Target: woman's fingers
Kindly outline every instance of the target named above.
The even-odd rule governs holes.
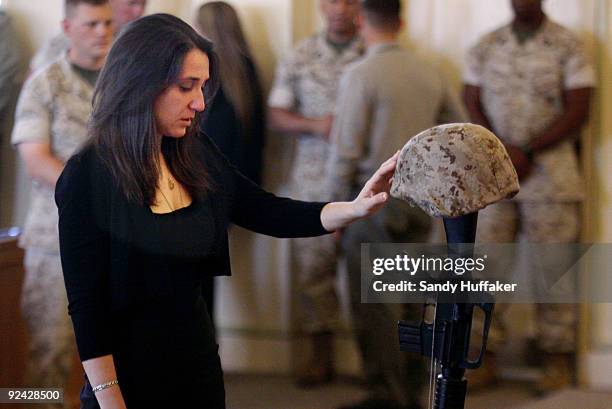
[[[381,165],[381,169],[385,169],[386,172],[389,169],[395,169],[397,162],[398,157],[399,155],[399,151]]]
[[[396,155],[382,164],[374,174],[370,180],[373,184],[384,181],[388,180],[390,176],[394,173],[396,165]]]
[[[381,204],[387,201],[388,197],[389,196],[387,192],[381,192],[372,197],[373,201],[376,205],[379,204]]]
[[[395,154],[382,164],[365,184],[358,197],[365,197],[374,198],[377,194],[385,192],[388,193],[390,189],[392,181],[392,177],[394,173],[400,151],[397,151]],[[386,201],[386,197],[383,202]]]
[[[363,207],[363,212],[362,216],[365,216],[374,212],[380,207],[388,200],[389,196],[388,192],[381,192],[369,197],[365,197],[360,200]]]
[[[381,165],[376,173],[377,176],[382,176],[386,179],[387,179],[389,174],[392,174],[395,170],[399,153],[399,151]]]
[[[400,152],[398,150],[394,155],[382,164],[367,182],[358,196],[353,203],[355,207],[357,217],[364,217],[375,212],[386,203],[390,196],[389,193],[393,179],[392,178]]]
[[[375,195],[369,199],[370,201],[368,208],[368,213],[372,213],[382,206],[388,199],[389,195],[385,192],[382,192]]]

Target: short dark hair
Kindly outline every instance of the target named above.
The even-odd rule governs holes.
[[[400,0],[362,0],[361,7],[362,12],[367,21],[376,28],[381,29],[395,30],[399,27],[401,19],[401,4]]]
[[[81,4],[85,4],[93,6],[99,6],[103,5],[108,4],[108,0],[65,0],[64,7],[65,16],[67,17],[71,16],[74,10],[77,6]]]
[[[153,205],[161,167],[159,158],[163,148],[164,156],[171,172],[193,197],[203,197],[211,188],[208,173],[197,157],[198,151],[195,146],[201,114],[197,112],[191,126],[184,137],[165,139],[156,132],[154,103],[164,90],[175,83],[182,68],[183,61],[187,53],[194,49],[198,49],[207,55],[209,60],[209,79],[206,83],[204,91],[207,106],[211,106],[211,101],[218,87],[218,61],[211,42],[201,36],[189,25],[177,17],[167,14],[153,14],[131,22],[116,40],[110,51],[97,83],[93,100],[93,108],[89,125],[89,133],[92,143],[109,169],[120,189],[131,202],[146,205]]]

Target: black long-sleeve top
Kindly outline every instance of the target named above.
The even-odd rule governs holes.
[[[131,273],[130,257],[140,248],[134,241],[135,222],[142,219],[134,216],[134,212],[150,212],[148,206],[138,206],[127,201],[93,147],[89,147],[69,160],[56,185],[56,202],[58,206],[61,259],[71,315],[80,356],[82,361],[112,353],[112,317],[138,300],[129,292]],[[209,173],[214,187],[207,208],[212,214],[215,235],[210,254],[202,263],[201,270],[204,275],[231,275],[227,229],[231,222],[253,231],[277,237],[301,237],[328,234],[321,224],[320,214],[325,203],[310,203],[277,197],[263,190],[245,177],[230,164],[208,138],[201,138],[199,157]],[[167,275],[157,272],[147,272],[148,295],[163,295],[172,290]]]

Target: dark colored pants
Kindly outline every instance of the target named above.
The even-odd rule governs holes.
[[[394,243],[427,242],[432,219],[419,209],[410,207],[407,203],[392,198],[389,203],[372,217],[355,222],[348,227],[343,236],[343,250],[346,258],[353,323],[359,348],[363,361],[367,384],[371,394],[378,399],[391,400],[402,405],[410,405],[418,402],[426,377],[423,359],[415,355],[400,352],[398,338],[397,321],[401,319],[419,319],[422,305],[385,304],[371,304],[361,303],[361,243]]]
[[[93,394],[92,388],[86,376],[85,377],[85,383],[80,392],[81,409],[101,409],[98,403],[94,393]]]

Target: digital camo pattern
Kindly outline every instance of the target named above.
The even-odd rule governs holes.
[[[465,77],[466,83],[480,87],[483,107],[497,134],[505,142],[521,146],[528,142],[552,124],[563,108],[563,91],[595,86],[595,72],[587,58],[581,43],[573,33],[547,19],[536,35],[522,44],[518,42],[509,25],[488,34],[469,52]],[[577,157],[572,141],[573,134],[567,140],[535,156],[532,172],[521,184],[521,192],[511,201],[498,203],[479,213],[477,241],[490,243],[519,241],[525,243],[572,242],[578,241],[579,221],[577,201],[583,198]],[[537,337],[540,348],[547,352],[570,352],[576,349],[576,308],[570,304],[538,304],[537,309]],[[505,337],[503,326],[501,313],[505,308],[497,308],[490,334],[502,341]]]
[[[67,299],[62,274],[59,250],[58,215],[53,188],[33,182],[30,207],[19,244],[26,249],[25,264],[25,277],[22,295],[22,311],[29,328],[30,341],[29,346],[28,377],[31,387],[66,387],[75,349],[74,337],[67,309]],[[54,157],[65,163],[73,153],[83,145],[87,138],[87,123],[91,110],[93,88],[73,71],[65,54],[62,58],[33,74],[25,84],[20,94],[11,142],[15,145],[26,142],[49,143]]]
[[[335,113],[336,101],[340,78],[346,66],[360,58],[365,52],[363,41],[358,37],[346,48],[339,52],[327,42],[325,33],[320,33],[301,42],[287,59],[283,60],[278,66],[274,84],[271,91],[268,103],[270,107],[287,109],[308,118],[322,118]],[[308,201],[329,200],[329,195],[325,190],[325,167],[329,153],[329,141],[315,135],[303,134],[298,137],[290,181],[292,188],[292,197]]]
[[[363,43],[358,37],[347,48],[339,52],[327,43],[324,32],[307,39],[297,46],[290,56],[279,64],[268,103],[272,107],[288,109],[309,118],[321,118],[334,113],[340,77],[345,67],[362,56],[365,50]],[[337,295],[335,291],[336,245],[332,235],[320,237],[296,239],[292,241],[292,257],[299,284],[298,289],[303,322],[302,329],[307,332],[312,333],[333,329],[337,325],[339,309]],[[289,183],[292,197],[303,200],[314,201],[329,201],[329,194],[325,188],[325,167],[329,153],[329,142],[318,136],[305,134],[298,137]]]
[[[521,202],[510,200],[496,203],[479,212],[477,234],[477,243],[511,243],[517,241],[522,245],[529,245],[529,243],[573,243],[578,241],[579,233],[579,205],[575,203],[555,203]],[[574,352],[576,345],[576,332],[577,312],[574,304],[536,304],[536,337],[539,347],[542,351],[554,353]],[[490,330],[488,348],[494,351],[500,348],[506,338],[506,331],[504,323],[504,313],[508,308],[508,304],[497,304],[494,311],[494,316]],[[482,314],[475,317],[474,326],[477,329],[482,321]],[[535,260],[520,260],[521,263],[533,263]],[[472,336],[479,337],[476,331]],[[523,268],[518,264],[517,269]]]
[[[91,112],[91,103],[94,89],[72,69],[66,55],[61,59],[33,74],[24,85],[19,97],[12,136],[13,146],[25,142],[48,143],[51,147],[53,155],[62,162],[66,162],[87,140],[87,122]],[[32,191],[30,207],[24,226],[24,231],[20,239],[20,245],[25,248],[34,247],[59,254],[58,216],[52,188],[34,181]]]
[[[70,43],[64,32],[60,32],[45,42],[41,48],[35,54],[30,63],[30,71],[34,72],[47,66],[59,59],[69,48]]]
[[[28,351],[28,362],[26,374],[26,386],[34,388],[61,388],[67,390],[76,348],[72,326],[68,314],[67,297],[62,274],[61,263],[59,254],[48,253],[34,249],[27,249],[25,255],[25,274],[21,300],[22,313],[27,325],[29,338]],[[29,406],[40,409],[59,408],[57,404]],[[65,399],[64,407],[69,408],[69,399]]]
[[[301,328],[308,333],[317,333],[336,328],[339,322],[339,300],[335,289],[336,281],[336,242],[332,235],[316,237],[296,239],[291,242],[292,255],[294,266],[297,272],[298,288],[298,299],[302,307],[299,312],[301,320]]]
[[[563,110],[563,94],[565,90],[595,86],[595,73],[578,38],[567,29],[547,19],[535,35],[520,44],[509,24],[485,36],[469,51],[466,64],[465,83],[480,87],[482,106],[496,134],[504,143],[519,146],[525,145],[551,125]],[[572,142],[578,135],[568,135],[569,138],[552,148],[535,155],[532,173],[521,184],[521,190],[516,199],[523,201],[576,201],[582,199],[583,194],[577,156]]]
[[[306,39],[299,44],[287,58],[280,62],[277,68],[275,80],[268,102],[270,106],[288,109],[299,113],[307,118],[315,118],[334,113],[339,81],[341,75],[347,65],[361,57],[365,51],[365,47],[361,38],[355,38],[348,47],[339,52],[327,42],[325,33],[320,33]]]
[[[431,216],[438,217],[456,217],[477,211],[492,203],[514,196],[519,191],[518,176],[504,147],[495,135],[482,126],[466,123],[437,126],[424,131],[414,137],[405,145],[400,154],[393,179],[391,191],[392,196],[418,206]]]

